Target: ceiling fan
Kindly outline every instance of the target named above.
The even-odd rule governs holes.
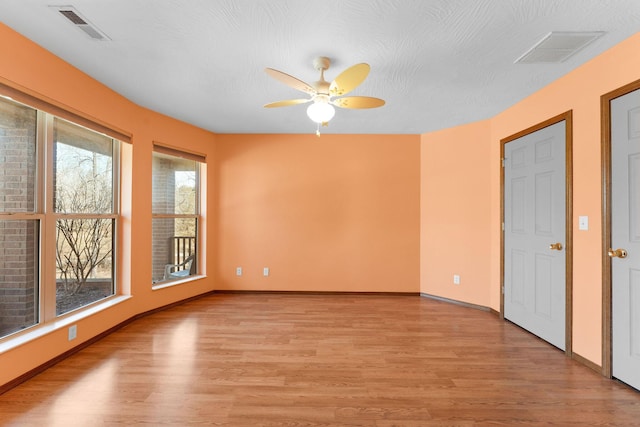
[[[334,106],[342,108],[357,109],[377,108],[384,105],[385,101],[378,98],[363,96],[343,96],[350,92],[362,83],[366,78],[371,67],[365,63],[356,64],[342,72],[330,83],[324,80],[324,73],[330,66],[330,59],[326,57],[318,57],[313,62],[314,68],[320,72],[320,79],[311,85],[283,72],[270,68],[265,69],[267,74],[285,84],[310,96],[309,98],[293,99],[274,102],[264,105],[265,108],[283,107],[313,102],[307,109],[307,116],[319,126],[315,134],[320,135],[319,130],[320,125],[327,126],[329,121],[333,118],[335,111]]]

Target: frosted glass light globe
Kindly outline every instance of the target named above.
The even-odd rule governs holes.
[[[335,108],[331,104],[324,102],[315,102],[307,108],[307,114],[310,119],[315,122],[321,124],[330,121],[334,117],[335,113]]]

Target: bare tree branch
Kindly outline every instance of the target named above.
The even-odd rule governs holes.
[[[108,218],[63,218],[57,221],[56,248],[56,263],[59,277],[62,282],[62,288],[66,295],[74,295],[79,292],[96,270],[110,260],[113,251],[112,244],[112,220]],[[83,150],[72,150],[72,159],[64,158],[57,162],[55,210],[59,213],[78,214],[104,214],[112,211],[112,172],[110,160],[104,169],[96,169],[96,153]]]

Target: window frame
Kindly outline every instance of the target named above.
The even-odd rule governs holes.
[[[196,271],[192,274],[181,278],[165,279],[154,281],[153,274],[154,259],[153,244],[152,245],[152,275],[151,279],[152,289],[155,290],[173,286],[192,281],[202,277],[202,267],[201,260],[202,244],[201,231],[203,222],[202,213],[202,187],[203,176],[205,172],[206,157],[204,156],[174,148],[154,141],[152,153],[152,181],[154,178],[153,161],[153,157],[156,153],[176,158],[195,161],[195,211],[193,214],[159,213],[154,212],[153,203],[151,211],[152,223],[152,242],[153,240],[153,225],[155,220],[168,219],[195,219],[195,249],[193,253]]]
[[[120,196],[121,192],[120,183],[120,174],[121,142],[110,136],[62,118],[48,114],[46,118],[46,131],[45,144],[47,152],[46,159],[48,166],[46,170],[46,184],[45,194],[47,195],[45,212],[50,213],[48,226],[47,230],[53,230],[53,242],[50,246],[54,249],[54,258],[46,257],[53,264],[54,278],[57,282],[55,254],[57,250],[56,243],[57,222],[61,219],[111,219],[113,223],[111,240],[112,248],[112,266],[111,270],[112,288],[112,293],[108,296],[79,307],[57,314],[57,297],[55,293],[51,299],[46,301],[45,314],[53,313],[54,317],[60,317],[77,311],[117,295],[120,287],[118,281],[119,242],[118,238],[120,229]],[[65,121],[69,124],[83,128],[111,139],[111,157],[112,161],[111,184],[112,188],[111,203],[111,213],[74,213],[58,212],[55,208],[54,198],[56,189],[54,185],[54,177],[56,169],[54,163],[57,159],[55,155],[54,144],[58,143],[54,137],[54,125],[56,119]]]
[[[37,221],[39,233],[36,258],[37,306],[34,310],[37,318],[33,324],[0,336],[0,349],[6,347],[8,343],[24,341],[24,337],[46,332],[65,323],[67,318],[76,321],[93,313],[99,305],[112,305],[117,298],[124,295],[120,268],[122,261],[122,252],[120,246],[122,223],[121,199],[122,195],[122,152],[124,144],[131,141],[131,136],[118,130],[105,133],[105,126],[71,112],[0,83],[0,99],[32,109],[36,113],[35,132],[35,166],[33,211],[17,212],[0,211],[0,221]],[[54,149],[53,126],[55,119],[60,119],[74,125],[104,136],[111,140],[112,172],[112,211],[107,214],[72,214],[56,212],[54,208]],[[58,219],[86,219],[103,218],[112,220],[112,264],[111,268],[112,294],[57,315],[56,303],[56,231]]]

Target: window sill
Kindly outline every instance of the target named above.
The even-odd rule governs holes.
[[[66,316],[59,317],[52,321],[47,323],[33,326],[6,338],[0,341],[0,354],[16,348],[36,339],[40,338],[55,331],[62,329],[75,323],[85,318],[93,315],[110,308],[131,298],[131,295],[120,295],[108,299],[103,302],[95,304],[87,308],[76,311]]]
[[[203,275],[192,275],[194,276],[189,276],[183,279],[181,279],[170,281],[159,282],[152,285],[152,291],[160,290],[187,283],[207,277]]]

